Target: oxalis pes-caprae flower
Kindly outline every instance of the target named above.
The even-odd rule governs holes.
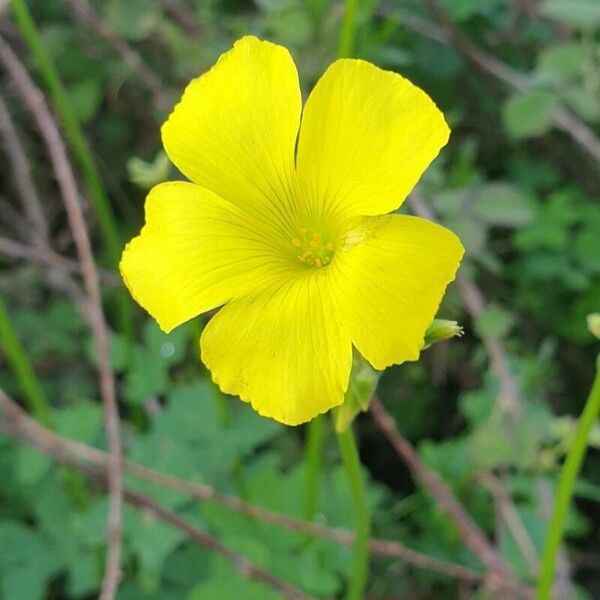
[[[342,403],[349,382],[353,346],[377,369],[419,358],[426,329],[432,321],[448,283],[453,280],[464,250],[458,238],[446,228],[416,217],[392,214],[448,140],[449,130],[440,111],[426,94],[403,77],[361,60],[342,59],[332,63],[313,89],[303,109],[298,75],[292,58],[286,48],[252,37],[243,37],[206,73],[191,82],[161,130],[167,156],[191,182],[166,182],[151,189],[145,205],[145,226],[124,250],[120,267],[127,288],[165,332],[208,310],[221,307],[203,331],[200,342],[201,357],[221,390],[249,402],[260,414],[294,426]]]

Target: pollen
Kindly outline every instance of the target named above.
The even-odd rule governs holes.
[[[333,257],[335,246],[333,242],[324,239],[323,235],[318,232],[313,232],[309,235],[309,229],[305,228],[299,228],[297,237],[292,238],[291,242],[293,247],[301,251],[295,255],[298,260],[308,266],[323,267],[329,264]]]

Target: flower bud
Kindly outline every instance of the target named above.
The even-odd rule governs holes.
[[[426,349],[437,342],[449,339],[453,337],[462,337],[464,330],[455,320],[435,319],[425,333],[424,344],[422,349]]]
[[[600,339],[600,313],[592,313],[587,316],[587,323],[589,331],[597,338]]]

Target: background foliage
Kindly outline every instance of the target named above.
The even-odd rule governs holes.
[[[447,116],[453,130],[451,142],[420,183],[421,199],[462,237],[468,252],[462,270],[476,282],[488,304],[476,318],[465,309],[457,285],[451,286],[439,315],[463,323],[465,337],[427,350],[419,362],[389,369],[380,380],[379,394],[405,436],[416,444],[420,455],[449,485],[521,578],[531,582],[543,543],[558,471],[592,379],[596,349],[585,325],[585,315],[600,308],[600,164],[553,120],[557,110],[568,110],[578,123],[598,133],[600,120],[600,6],[593,0],[443,0],[440,5],[465,40],[527,76],[527,89],[512,88],[474,63],[420,1],[360,2],[355,55],[406,75],[429,92]],[[139,56],[160,85],[148,85],[72,7],[82,2],[37,0],[29,3],[103,176],[123,241],[140,229],[146,189],[176,175],[160,149],[159,125],[186,82],[208,68],[235,39],[249,32],[289,46],[298,64],[305,94],[335,55],[343,5],[331,0],[108,0],[92,4],[100,19]],[[109,275],[103,279],[103,293],[111,329],[111,360],[117,375],[125,455],[137,462],[301,518],[304,514],[303,428],[286,428],[255,415],[237,400],[221,396],[197,358],[197,337],[205,321],[200,318],[166,336],[135,306],[135,343],[119,326],[116,293],[120,283]],[[0,434],[0,599],[93,598],[99,591],[105,551],[106,497],[101,487],[65,470],[21,443]],[[101,448],[105,444],[91,339],[77,299],[59,270],[1,249],[0,295],[39,380],[51,427],[60,434]],[[205,550],[143,510],[125,508],[123,578],[119,599],[278,599],[278,593],[245,579],[226,561]],[[203,527],[232,548],[318,598],[341,597],[351,564],[351,548],[325,540],[307,538],[163,488],[130,480],[128,484]],[[357,421],[376,535],[480,571],[481,560],[465,546],[454,524],[413,480],[367,414]],[[576,488],[576,506],[569,515],[567,554],[573,597],[600,597],[600,453],[591,449]],[[32,178],[40,193],[54,251],[73,258],[73,244],[44,148],[6,73],[1,73],[1,91],[30,161]],[[372,559],[369,598],[458,598],[472,593],[455,580],[390,559]],[[323,456],[316,520],[351,529],[352,512],[334,438],[328,429]],[[1,146],[0,237],[34,247],[7,158],[12,148]],[[482,340],[502,341],[523,411],[517,419],[499,408],[499,383]],[[20,401],[26,398],[0,344],[0,387]],[[7,8],[0,15],[0,33],[33,65]],[[96,227],[96,216],[83,198],[99,264],[109,271],[112,263]],[[595,429],[589,445],[600,448],[600,429]],[[514,518],[500,511],[503,497]],[[502,493],[488,484],[491,473]]]

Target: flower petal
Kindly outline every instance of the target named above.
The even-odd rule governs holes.
[[[192,181],[209,189],[230,202],[251,212],[261,211],[264,219],[281,221],[281,205],[292,201],[295,189],[294,153],[301,112],[301,96],[296,68],[288,51],[283,47],[248,36],[237,41],[231,50],[223,54],[211,69],[188,85],[181,100],[162,127],[162,140],[167,153],[176,166]]]
[[[331,211],[345,210],[354,215],[378,215],[390,212],[399,206],[417,182],[424,171],[448,140],[449,131],[442,114],[426,93],[398,74],[383,70],[362,60],[341,59],[333,63],[318,82],[307,101],[303,114],[298,146],[297,170],[301,196],[310,204],[324,206]]]
[[[261,224],[250,219],[238,208],[209,191],[194,184],[183,182],[171,182],[158,185],[151,190],[145,205],[146,223],[140,234],[127,245],[122,256],[120,268],[124,280],[133,297],[156,319],[162,329],[168,331],[196,315],[216,307],[246,290],[264,286],[283,271],[290,268],[269,245],[266,237],[261,237]]]
[[[383,369],[390,365],[418,359],[426,330],[433,320],[447,286],[454,278],[464,250],[458,238],[448,229],[420,218],[397,215],[389,215],[381,217],[365,217],[355,230],[347,235],[348,246],[337,251],[331,266],[336,284],[338,304],[343,320],[357,349],[376,369]]]
[[[306,273],[256,294],[230,302],[213,317],[204,331],[201,340],[201,353],[203,361],[211,371],[214,380],[223,392],[238,396],[251,404],[258,413],[289,425],[303,423],[341,403],[348,384],[352,357],[350,338],[343,328],[330,296],[328,279],[323,269],[316,272]]]

